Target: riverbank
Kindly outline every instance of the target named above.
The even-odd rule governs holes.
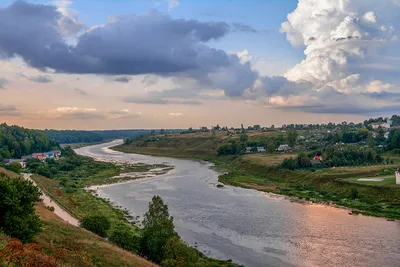
[[[135,153],[149,155],[206,160],[215,164],[216,168],[225,170],[227,173],[219,177],[219,182],[234,186],[252,189],[260,191],[288,196],[294,199],[322,203],[344,207],[351,210],[351,214],[361,214],[392,219],[400,219],[400,185],[371,185],[352,182],[351,178],[360,178],[381,176],[393,174],[397,164],[386,165],[350,167],[328,168],[313,170],[304,170],[290,171],[277,168],[284,158],[295,156],[288,154],[264,154],[233,156],[210,156],[210,152],[201,154],[197,158],[190,150],[186,153],[184,149],[166,149],[156,150],[157,145],[152,144],[152,147],[138,146],[137,144],[115,146],[114,150],[126,153]]]
[[[80,220],[86,217],[96,215],[101,215],[107,217],[111,225],[110,229],[107,231],[109,236],[118,230],[125,229],[137,236],[141,236],[141,229],[137,228],[138,217],[132,215],[128,210],[123,208],[115,202],[113,202],[97,193],[97,187],[102,187],[113,184],[125,183],[129,181],[146,178],[150,179],[169,172],[173,169],[172,167],[161,163],[148,164],[141,163],[129,164],[116,160],[111,161],[114,162],[96,161],[90,158],[81,156],[77,156],[82,163],[73,170],[59,173],[52,179],[37,175],[33,175],[32,179],[63,208]],[[212,259],[205,256],[194,248],[183,245],[190,254],[195,256],[196,261],[214,266],[229,266],[233,267],[238,265],[223,261]]]

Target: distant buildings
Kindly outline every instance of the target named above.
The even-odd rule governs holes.
[[[43,161],[48,158],[51,159],[58,159],[61,155],[61,151],[59,150],[56,150],[47,152],[39,153],[34,153],[30,155],[22,156],[21,159],[4,159],[3,162],[5,165],[9,165],[12,163],[16,162],[20,164],[22,168],[26,168],[26,164],[27,160],[34,158],[36,158],[42,161]]]
[[[282,144],[284,145],[280,145],[277,150],[279,152],[285,152],[283,153],[293,152],[293,149],[287,144]]]
[[[265,153],[266,151],[267,150],[263,147],[246,147],[246,153]]]

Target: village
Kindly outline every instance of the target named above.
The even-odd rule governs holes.
[[[61,151],[59,150],[53,150],[53,151],[37,153],[33,153],[30,155],[23,156],[19,159],[13,159],[7,158],[9,159],[3,159],[3,163],[7,166],[11,165],[12,163],[16,163],[20,164],[21,168],[24,169],[26,168],[27,161],[34,158],[38,159],[43,162],[47,159],[54,159],[56,160],[60,158],[61,156]]]

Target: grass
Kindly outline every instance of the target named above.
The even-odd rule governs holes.
[[[38,202],[35,206],[36,214],[39,215],[44,226],[43,231],[35,237],[34,242],[40,245],[41,249],[46,255],[54,257],[57,261],[57,266],[122,266],[151,267],[156,265],[134,254],[119,248],[100,237],[82,228],[76,227],[66,223],[48,209],[42,202]],[[115,224],[121,223],[128,224],[122,212],[114,209],[107,203],[90,195],[89,193],[84,193],[82,197],[88,205],[93,205],[85,208],[81,204],[81,209],[75,207],[71,203],[79,203],[70,196],[60,198],[55,195],[54,199],[61,203],[71,211],[75,212],[80,219],[85,214],[101,212],[109,215]],[[50,193],[59,194],[61,190],[57,190],[58,181],[39,176],[34,176],[35,180],[41,187],[46,194]],[[0,232],[0,251],[4,249],[10,238]],[[0,167],[0,172],[7,174],[10,177],[16,178],[20,176]]]
[[[396,187],[400,187],[397,185],[396,184],[396,179],[394,175],[393,177],[387,178],[388,177],[384,178],[382,177],[383,180],[381,181],[357,181],[361,178],[350,178],[342,179],[345,181],[357,184],[367,185],[376,186]],[[371,178],[380,178],[380,176],[376,177],[368,177]]]
[[[46,209],[42,203],[36,205],[36,211],[39,214],[44,225],[44,230],[34,239],[43,249],[47,255],[54,256],[60,254],[60,250],[64,252],[60,262],[65,265],[78,266],[135,266],[139,267],[156,266],[156,265],[140,257],[109,243],[100,237],[82,228],[72,226],[64,222],[56,216],[50,211]]]

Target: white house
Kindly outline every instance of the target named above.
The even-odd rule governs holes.
[[[277,150],[279,152],[291,152],[294,150],[287,144],[282,144],[284,145],[280,145]]]

